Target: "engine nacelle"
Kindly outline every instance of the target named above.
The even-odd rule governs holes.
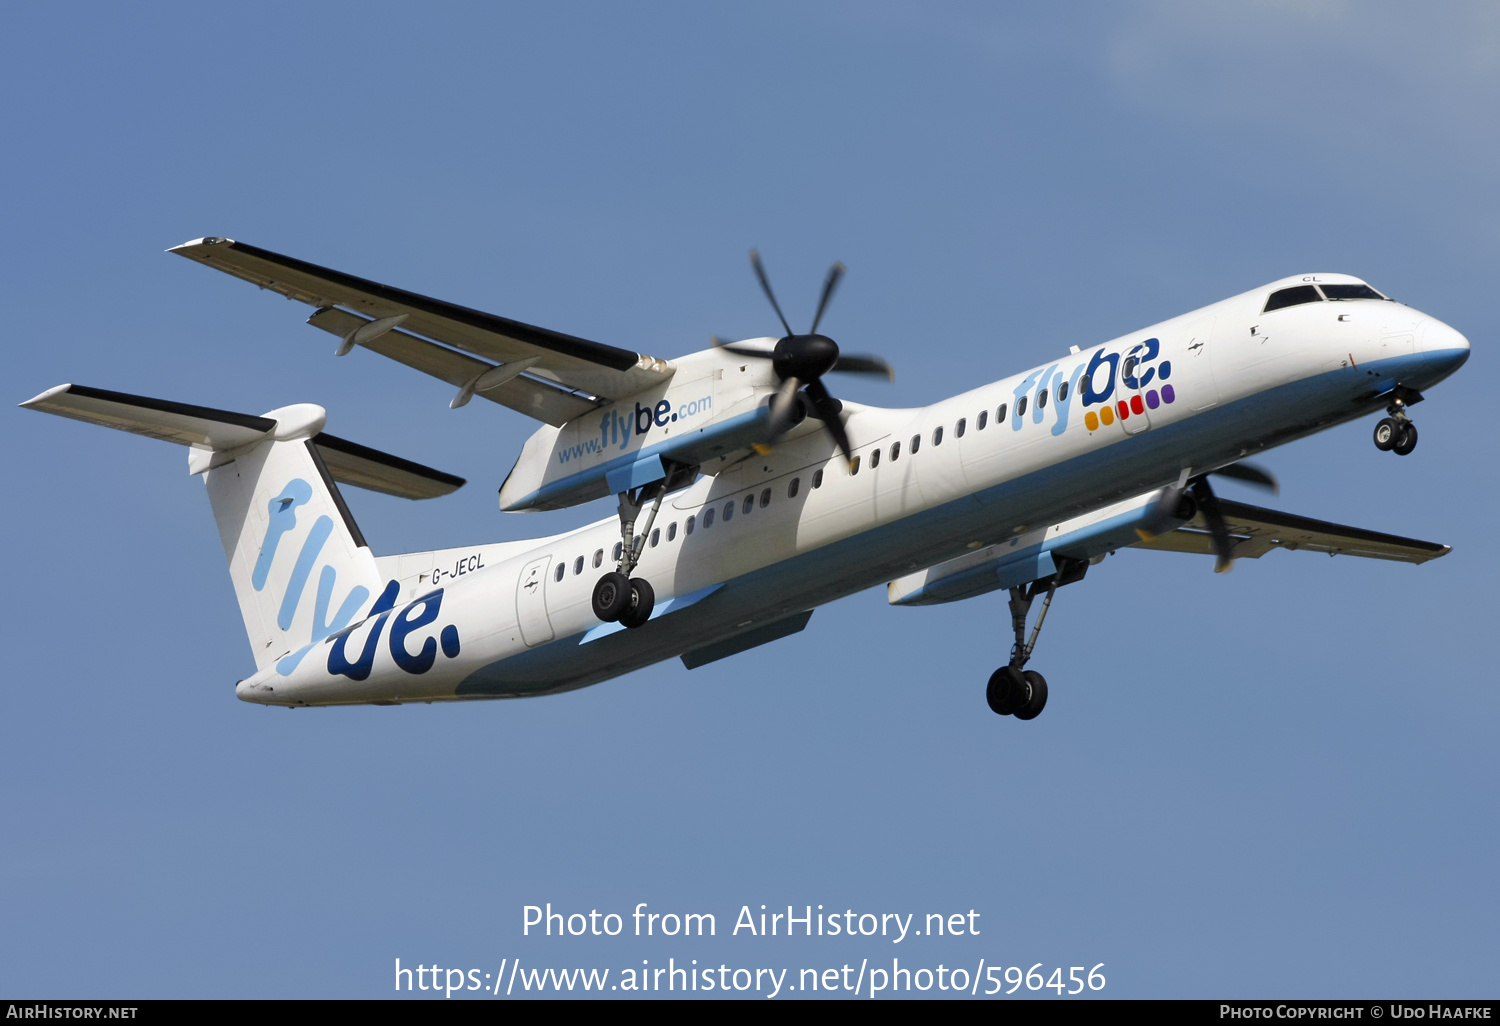
[[[660,386],[613,402],[558,427],[544,426],[532,435],[500,490],[500,508],[507,511],[549,510],[568,507],[663,480],[670,486],[699,466],[738,455],[765,438],[768,399],[778,386],[769,361],[746,359],[722,349],[710,349],[674,361],[674,377]]]

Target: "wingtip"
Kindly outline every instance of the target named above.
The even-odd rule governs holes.
[[[20,408],[35,408],[47,400],[61,394],[68,392],[72,387],[72,383],[64,383],[46,390],[30,399],[18,404]]]
[[[168,248],[166,252],[186,255],[188,251],[202,247],[233,243],[234,240],[225,237],[205,236]]]

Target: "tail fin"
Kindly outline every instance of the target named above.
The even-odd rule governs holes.
[[[320,432],[327,416],[323,408],[309,404],[288,406],[257,417],[74,385],[62,385],[41,394],[22,406],[190,446],[189,471],[203,474],[258,671],[274,663],[282,674],[290,673],[310,648],[347,625],[395,603],[396,582],[382,583],[374,557],[347,508],[335,479],[412,499],[452,493],[464,480]]]

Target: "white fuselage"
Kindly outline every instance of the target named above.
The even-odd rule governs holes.
[[[324,641],[287,677],[270,667],[238,685],[240,698],[268,704],[309,705],[527,696],[585,686],[758,628],[918,569],[1162,486],[1381,408],[1395,384],[1420,392],[1453,372],[1469,354],[1464,336],[1436,320],[1390,300],[1316,302],[1262,313],[1268,291],[1304,280],[1295,277],[1218,303],[919,409],[847,406],[847,428],[860,469],[851,474],[824,431],[797,432],[768,455],[751,455],[666,497],[636,570],[656,591],[657,611],[650,622],[632,631],[594,618],[590,599],[596,579],[613,567],[620,529],[614,516],[566,534],[533,540],[379,558],[381,572],[401,587],[395,605]],[[420,674],[401,668],[391,646],[412,654],[440,641],[442,653]],[[1357,281],[1324,274],[1306,280]]]

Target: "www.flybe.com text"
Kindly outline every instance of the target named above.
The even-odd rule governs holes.
[[[604,411],[599,422],[599,436],[582,439],[579,443],[558,449],[557,456],[560,463],[565,464],[587,456],[606,452],[613,448],[625,450],[634,437],[646,434],[654,427],[665,428],[680,421],[712,413],[712,396],[704,396],[697,399],[680,403],[674,408],[670,401],[663,399],[652,406],[636,403],[633,416],[625,415],[612,408]]]

